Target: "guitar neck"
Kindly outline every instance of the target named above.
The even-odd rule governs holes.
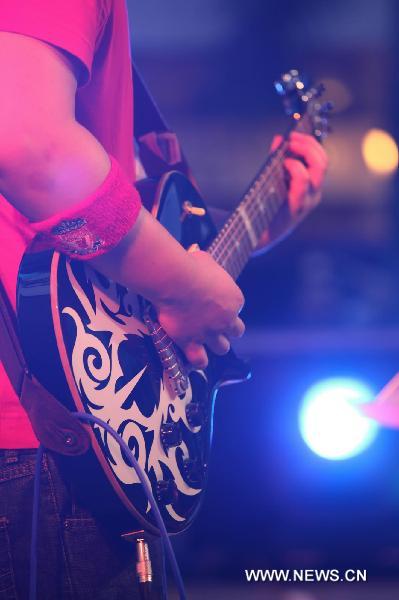
[[[212,257],[236,280],[239,276],[257,247],[262,236],[270,227],[287,200],[287,183],[283,164],[287,149],[288,139],[284,139],[276,151],[269,156],[240,202],[208,249]],[[296,123],[294,129],[303,133],[311,133],[311,125],[306,114]]]

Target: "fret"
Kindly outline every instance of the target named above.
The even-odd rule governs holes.
[[[259,224],[262,229],[262,234],[264,230],[268,229],[273,219],[273,213],[270,207],[268,202],[265,202],[264,199],[262,203],[263,205],[263,210],[259,212],[258,211],[258,216]]]
[[[256,234],[257,240],[259,241],[266,226],[265,219],[261,209],[260,210],[257,198],[254,198],[253,204],[254,208],[255,215],[253,219],[253,228]]]
[[[229,244],[224,245],[223,251],[218,262],[222,266],[231,274],[237,270],[236,264],[240,255],[240,248],[233,247],[231,239]]]
[[[264,231],[269,228],[287,198],[287,187],[285,179],[285,171],[283,165],[286,149],[286,142],[283,143],[280,148],[269,158],[235,210],[211,245],[208,250],[217,262],[227,270],[233,278],[237,278],[246,264],[259,242]],[[306,123],[302,123],[301,131],[306,131]]]
[[[238,277],[262,236],[263,232],[267,231],[273,223],[283,205],[287,203],[288,186],[284,166],[284,159],[286,155],[288,142],[286,137],[278,148],[269,156],[235,210],[210,246],[208,250],[215,260],[227,270],[234,278]],[[300,132],[313,134],[320,139],[324,138],[323,131],[323,124],[324,118],[320,117],[324,108],[318,105],[312,106],[312,115],[308,112],[313,101],[306,97],[306,112],[293,124],[293,129]],[[320,90],[312,88],[310,98],[317,99],[320,95]],[[315,130],[315,123],[320,123],[320,130]],[[302,93],[301,100],[305,103],[305,97]]]
[[[268,227],[272,220],[274,215],[269,198],[272,196],[268,196],[267,195],[266,202],[264,203],[265,211],[265,216],[267,220],[266,223],[266,227],[267,225]],[[273,187],[273,192],[270,194],[272,195],[275,193]]]
[[[268,197],[268,203],[270,207],[270,211],[273,219],[277,212],[280,205],[280,199],[279,201],[280,196],[275,191],[270,195]]]
[[[236,251],[242,252],[250,243],[250,239],[249,234],[241,217],[240,210],[235,213],[234,225],[230,229],[229,233],[226,235],[228,242],[230,251]]]
[[[236,231],[234,239],[230,239],[230,251],[238,257],[241,262],[243,256],[244,259],[250,255],[252,251],[252,247],[250,239],[246,231],[242,227]]]
[[[208,250],[218,263],[222,266],[235,278],[239,275],[253,251],[253,248],[241,219],[237,219],[237,214],[231,221],[228,230],[224,232],[220,239],[214,240],[218,243],[212,245]]]
[[[238,277],[239,273],[240,273],[242,268],[243,268],[243,264],[241,258],[242,256],[240,252],[236,252],[232,251],[227,257],[224,265],[226,269],[230,274],[234,278]]]
[[[245,204],[242,204],[237,208],[238,214],[241,218],[243,223],[251,245],[253,250],[257,245],[258,241],[258,237],[253,227],[253,224],[246,211]]]
[[[277,195],[278,195],[280,199],[284,199],[285,200],[287,198],[288,190],[287,184],[286,184],[285,180],[281,180],[278,185],[278,190]],[[278,209],[282,207],[280,206],[285,202],[280,201]]]
[[[234,273],[235,277],[237,278],[243,269],[249,257],[252,252],[252,250],[248,252],[248,248],[244,250],[241,245],[240,251],[241,250],[240,252],[236,254],[236,260],[235,264],[237,268],[236,269]]]
[[[265,203],[262,202],[260,197],[257,195],[256,197],[255,195],[254,201],[256,204],[258,208],[258,213],[262,216],[265,212],[267,208],[265,204]]]

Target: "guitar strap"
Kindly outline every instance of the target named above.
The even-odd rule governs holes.
[[[58,400],[45,389],[29,371],[24,358],[17,332],[16,318],[3,285],[0,279],[0,359],[15,391],[28,415],[36,436],[45,447],[60,453],[73,456],[85,453],[90,445],[89,436],[83,427]]]
[[[170,130],[141,76],[134,62],[132,66],[134,97],[134,135],[140,159],[146,173],[147,177],[157,179],[167,172],[173,170],[182,172],[196,185],[175,133]]]
[[[0,279],[0,358],[14,390],[27,413],[36,436],[44,447],[62,454],[74,456],[85,453],[91,444],[86,430],[56,398],[45,389],[29,371],[22,350],[18,335],[16,316],[9,300],[3,284]],[[144,169],[149,177],[159,177],[171,168],[182,171],[189,176],[189,169],[182,154],[175,134],[169,131],[156,105],[137,70],[133,68],[135,103],[134,113],[135,137]]]

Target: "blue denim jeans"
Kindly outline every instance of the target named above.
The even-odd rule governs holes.
[[[53,457],[47,452],[42,462],[38,547],[38,600],[140,600],[140,596],[135,571],[135,546],[121,539],[117,533],[113,533],[111,525],[98,522],[88,509],[80,506],[70,488],[62,479]],[[27,600],[29,583],[29,565],[33,487],[36,450],[0,450],[0,600]],[[162,549],[159,540],[151,538],[149,543],[154,575],[153,591],[151,598],[165,600],[165,581]]]

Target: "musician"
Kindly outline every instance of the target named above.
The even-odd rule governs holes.
[[[187,253],[143,207],[135,185],[132,120],[133,101],[127,16],[124,0],[2,0],[0,7],[0,64],[1,82],[0,109],[0,276],[15,309],[17,268],[28,245],[38,234],[45,243],[78,260],[89,260],[99,270],[150,300],[156,308],[160,323],[180,347],[190,364],[203,368],[207,362],[206,347],[219,354],[228,352],[231,340],[243,334],[245,326],[239,316],[245,298],[231,277],[204,252]],[[71,487],[61,479],[50,453],[43,463],[39,537],[39,598],[137,598],[132,548],[113,536],[111,524],[98,523],[89,509],[79,505]],[[38,444],[29,421],[0,364],[0,598],[27,598],[34,455]],[[326,155],[318,143],[310,137],[295,133],[290,137],[289,150],[293,155],[284,162],[291,179],[288,198],[292,218],[285,223],[285,231],[290,230],[310,203],[317,204],[326,166]],[[155,576],[154,597],[162,597],[164,589],[161,553],[155,541],[151,548]],[[61,223],[64,236],[58,232]]]

